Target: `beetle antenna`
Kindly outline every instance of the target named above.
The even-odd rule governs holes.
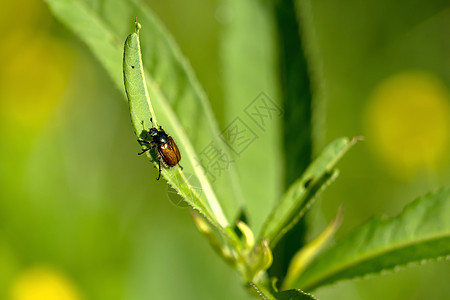
[[[152,124],[152,128],[154,128],[154,125],[153,120],[154,119],[150,118]]]

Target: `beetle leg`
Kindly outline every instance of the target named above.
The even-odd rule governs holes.
[[[178,165],[181,169],[182,171],[183,169],[183,168],[179,163]]]
[[[138,142],[147,144],[151,144],[152,143],[146,140],[138,139],[137,140]]]
[[[153,148],[148,148],[144,150],[141,152],[137,154],[140,155],[141,155],[146,152],[152,149]]]
[[[143,150],[142,152],[138,153],[138,155],[141,155],[146,152],[151,150],[156,146],[154,145],[153,145],[149,142],[148,141],[138,140],[139,141],[149,145],[150,145],[152,146],[148,148]]]
[[[161,175],[161,162],[162,161],[158,160],[159,164],[159,174],[157,178],[157,180],[159,180]]]

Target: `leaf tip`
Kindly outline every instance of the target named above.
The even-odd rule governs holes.
[[[142,26],[141,25],[137,20],[137,15],[135,18],[135,31],[138,35],[139,33],[139,32]]]

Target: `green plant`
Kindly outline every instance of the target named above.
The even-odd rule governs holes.
[[[294,228],[304,235],[301,221],[321,191],[337,178],[336,164],[343,154],[354,145],[357,139],[338,138],[311,161],[312,129],[310,80],[304,56],[298,54],[302,47],[294,8],[291,1],[284,1],[274,4],[230,0],[231,5],[238,5],[243,16],[237,16],[236,28],[230,28],[225,39],[226,57],[225,76],[227,80],[227,114],[230,121],[242,111],[241,99],[253,97],[263,84],[268,94],[282,94],[283,117],[284,127],[282,131],[274,121],[265,129],[265,136],[258,140],[258,147],[246,149],[245,156],[267,165],[263,174],[250,159],[230,164],[224,173],[214,177],[199,157],[207,145],[213,145],[223,157],[233,157],[227,146],[233,137],[227,134],[224,140],[206,97],[189,66],[169,34],[151,12],[138,1],[110,1],[101,6],[91,5],[85,0],[64,1],[47,0],[54,14],[84,40],[106,69],[121,90],[124,81],[134,129],[137,136],[143,139],[152,117],[157,127],[160,123],[175,139],[182,153],[183,171],[177,167],[163,170],[163,176],[191,207],[196,224],[222,258],[239,272],[248,291],[267,299],[315,299],[301,290],[311,291],[320,286],[344,279],[359,277],[408,264],[447,257],[450,253],[450,189],[443,189],[417,199],[398,216],[390,219],[373,219],[321,253],[338,227],[342,216],[341,212],[323,233],[288,256],[287,272],[281,273],[269,268],[283,256],[272,254],[278,243],[284,243],[285,234]],[[294,75],[299,81],[284,81],[279,92],[273,82],[277,77],[267,65],[261,65],[261,61],[274,60],[273,36],[273,25],[269,20],[269,11],[276,12],[278,36],[285,47],[280,59],[286,60],[280,73]],[[135,32],[128,36],[129,24],[135,15],[143,25],[144,41],[141,49],[138,22]],[[280,156],[285,158],[285,181],[280,180]],[[285,145],[284,154],[276,144],[276,136],[283,136]],[[266,46],[257,58],[253,53],[261,44]],[[249,72],[256,75],[244,84],[238,80],[247,77]],[[272,200],[278,193],[285,193],[274,206]],[[252,217],[252,225],[247,225],[242,216]],[[192,186],[194,182],[200,182],[200,192]],[[255,201],[265,209],[255,210]],[[124,51],[123,38],[128,35]],[[305,115],[291,114],[300,110]],[[248,53],[239,53],[240,49],[247,49]],[[298,128],[306,129],[298,134]],[[276,277],[283,279],[277,284]]]

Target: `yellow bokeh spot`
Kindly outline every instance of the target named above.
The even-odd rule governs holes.
[[[366,115],[367,127],[367,139],[375,150],[396,174],[402,177],[409,177],[414,174],[416,170],[426,168],[435,170],[448,152],[447,145],[449,137],[449,123],[450,113],[448,92],[443,82],[436,76],[428,72],[412,71],[397,74],[384,80],[374,91],[369,102]]]
[[[10,298],[12,300],[81,300],[80,294],[72,282],[61,273],[50,268],[41,266],[42,267],[37,267],[27,270],[18,277],[13,284],[11,291]]]
[[[4,59],[0,73],[0,114],[3,122],[11,127],[18,126],[26,130],[37,128],[47,120],[59,102],[67,84],[71,58],[70,51],[65,45],[49,36],[43,34],[23,43],[20,36],[10,35],[5,38],[6,43],[16,49],[14,53],[3,55]]]
[[[13,136],[29,136],[33,131],[37,131],[48,121],[59,104],[68,84],[73,57],[71,48],[51,32],[51,19],[47,8],[43,2],[29,0],[7,1],[0,15],[0,30],[2,30],[2,47],[0,47],[0,61],[1,65],[0,72],[0,129]]]

